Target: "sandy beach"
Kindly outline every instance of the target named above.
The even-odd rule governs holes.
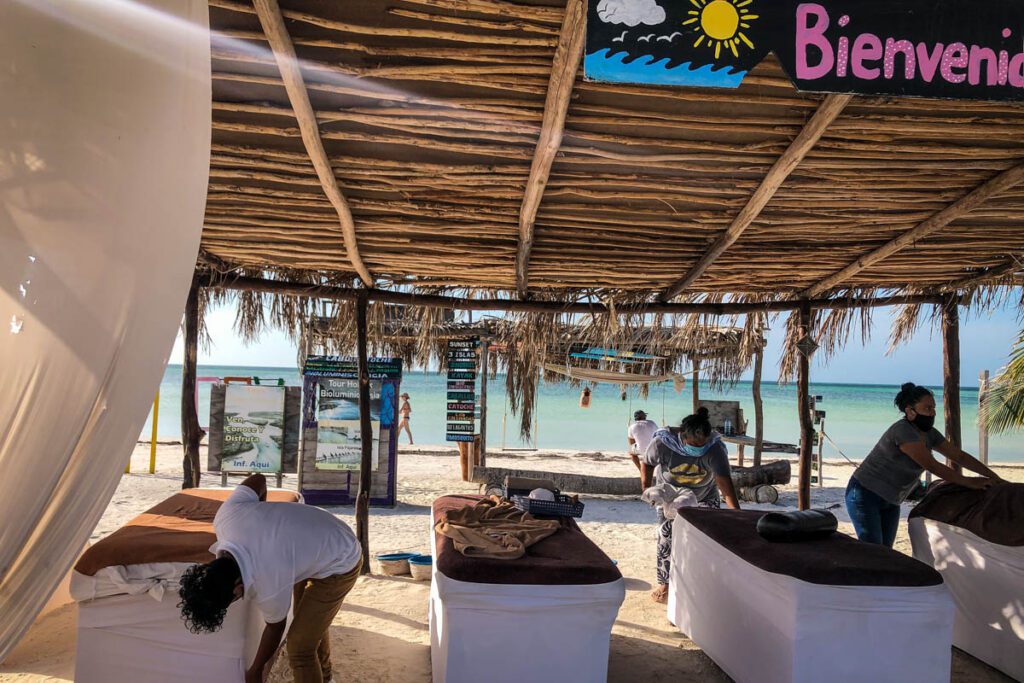
[[[653,578],[655,512],[638,498],[589,496],[580,526],[618,565],[626,579],[627,596],[613,629],[608,681],[731,680],[707,657],[668,623],[664,606],[650,601]],[[361,578],[333,623],[332,638],[336,681],[414,682],[431,680],[427,612],[429,584],[408,578],[376,575]],[[429,552],[428,518],[431,502],[443,493],[478,493],[477,485],[460,481],[456,453],[444,447],[415,447],[400,450],[398,476],[399,505],[392,509],[371,509],[370,536],[372,555],[392,551]],[[76,615],[73,603],[42,616],[0,668],[0,682],[69,681],[73,680]],[[148,475],[149,444],[139,444],[133,453],[132,474],[125,475],[90,541],[97,541],[180,488],[181,446],[159,445],[156,474]],[[607,476],[629,476],[636,471],[623,453],[543,450],[511,457],[497,453],[488,454],[488,465]],[[812,488],[813,506],[831,509],[839,519],[841,532],[853,534],[843,503],[843,492],[852,469],[848,463],[826,463],[824,486]],[[1010,679],[964,653],[953,650],[953,681],[1006,681]],[[796,508],[796,486],[781,487],[779,505],[744,505],[764,509]],[[995,467],[1004,479],[1024,482],[1024,465]],[[292,680],[287,663],[279,660],[268,680],[278,683]],[[895,549],[910,554],[906,523],[902,523]],[[353,508],[329,508],[335,514],[354,526]],[[219,477],[204,475],[203,486],[219,486]],[[295,489],[296,477],[288,474],[284,487]],[[911,505],[903,505],[904,519]]]

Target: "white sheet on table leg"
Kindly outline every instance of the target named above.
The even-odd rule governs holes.
[[[916,517],[908,521],[914,557],[935,567],[942,575],[951,592],[956,608],[953,636],[954,645],[1018,680],[1024,680],[1024,547],[1011,547],[990,543],[964,529],[930,519]]]
[[[670,576],[670,592],[674,592],[675,624],[738,682],[755,681],[759,683],[837,680],[928,682],[950,678],[953,605],[947,587],[850,587],[817,585],[761,570],[740,558],[679,517],[673,527],[673,564]]]

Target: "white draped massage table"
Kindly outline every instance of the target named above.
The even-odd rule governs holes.
[[[490,683],[523,683],[537,681],[606,682],[611,629],[625,595],[624,581],[616,566],[567,518],[558,532],[530,547],[525,557],[518,560],[467,559],[455,550],[450,539],[438,536],[431,527],[433,563],[430,605],[431,658],[434,683],[459,683],[465,681],[486,681]],[[446,496],[435,501],[433,519],[438,520],[445,510],[475,503],[479,496]]]
[[[1019,681],[1024,681],[1024,485],[1002,484],[985,493],[945,487],[930,494],[915,508],[908,523],[914,557],[938,570],[951,591],[956,608],[952,644]]]
[[[887,548],[862,543],[838,533],[824,541],[797,543],[769,543],[756,535],[756,521],[764,512],[696,509],[682,509],[673,526],[668,618],[738,683],[820,683],[825,681],[931,683],[950,680],[953,603],[940,577],[930,567]]]
[[[177,606],[180,577],[189,566],[212,559],[207,549],[213,544],[212,517],[231,489],[198,489],[177,494],[147,511],[89,549],[76,565],[71,578],[71,595],[78,603],[78,623],[75,668],[75,683],[230,683],[243,681],[245,670],[255,655],[265,622],[252,601],[244,599],[231,604],[222,628],[214,634],[193,634],[187,630]],[[300,498],[293,492],[273,491],[267,496],[273,501],[296,501]]]

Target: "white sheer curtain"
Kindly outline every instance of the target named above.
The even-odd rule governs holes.
[[[191,279],[202,227],[210,148],[210,56],[206,0],[3,0],[0,4],[0,660],[13,647],[79,553],[112,496],[146,416],[170,353]]]

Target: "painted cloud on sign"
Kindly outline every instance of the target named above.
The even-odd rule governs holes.
[[[600,0],[597,8],[597,12],[601,20],[606,23],[619,24],[625,24],[631,27],[641,24],[657,25],[663,22],[666,17],[665,10],[654,0]]]

